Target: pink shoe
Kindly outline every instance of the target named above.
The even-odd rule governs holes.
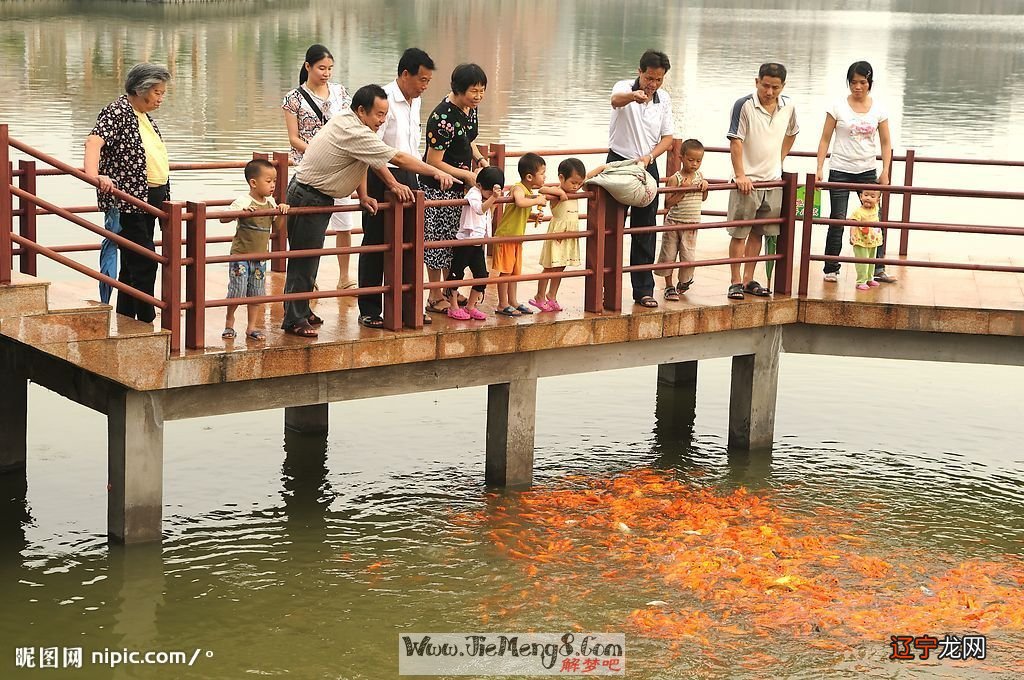
[[[453,305],[447,309],[447,316],[452,319],[459,320],[469,320],[471,317],[469,313],[465,309]]]
[[[879,287],[881,284],[879,282],[872,279],[867,282],[868,287]]]
[[[474,308],[464,310],[468,315],[470,319],[483,321],[487,319],[487,315],[482,312],[478,309],[474,307]]]
[[[548,301],[541,301],[539,302],[535,299],[531,299],[527,301],[531,306],[535,307],[542,312],[546,312],[551,311],[548,306]]]
[[[866,283],[861,283],[856,285],[856,289],[859,290],[869,290],[870,288],[868,284]]]
[[[564,310],[557,301],[552,299],[547,300],[548,311],[557,312]]]

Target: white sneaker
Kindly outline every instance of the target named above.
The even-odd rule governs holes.
[[[832,272],[824,274],[824,282],[836,283],[838,280],[838,272]]]

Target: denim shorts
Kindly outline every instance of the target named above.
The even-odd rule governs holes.
[[[237,261],[229,263],[229,276],[227,298],[251,297],[262,296],[266,294],[265,278],[266,274],[266,261]]]

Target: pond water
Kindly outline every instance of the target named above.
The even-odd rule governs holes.
[[[483,485],[485,389],[470,389],[334,405],[328,438],[282,434],[282,413],[269,411],[168,423],[165,432],[165,539],[161,547],[108,548],[105,535],[105,418],[34,386],[31,391],[28,482],[0,476],[0,675],[105,678],[196,677],[392,678],[396,676],[399,632],[600,630],[626,632],[628,677],[1015,677],[1024,665],[1024,624],[1006,609],[1020,603],[1024,546],[1021,368],[782,356],[775,446],[770,453],[741,454],[727,450],[729,362],[702,361],[696,409],[656,383],[655,368],[543,380],[538,395],[536,492],[494,497]],[[76,162],[97,111],[117,94],[127,65],[146,59],[170,64],[175,79],[158,117],[173,160],[237,159],[287,145],[279,105],[310,42],[324,42],[336,55],[335,79],[349,87],[389,80],[401,49],[416,44],[431,53],[439,67],[424,105],[441,100],[451,66],[477,61],[489,74],[480,141],[503,141],[511,148],[597,147],[606,144],[608,91],[650,46],[669,53],[677,134],[722,146],[731,103],[750,89],[759,62],[784,61],[803,128],[795,148],[814,150],[827,101],[843,92],[846,65],[863,57],[876,67],[876,94],[889,105],[896,149],[938,156],[1021,158],[1024,136],[1024,22],[1020,3],[906,0],[719,2],[330,2],[326,0],[165,5],[45,1],[0,3],[0,121],[10,122],[13,137]],[[974,634],[989,636],[986,661],[890,661],[890,635]],[[91,666],[89,651],[203,649],[192,668]],[[919,167],[916,184],[1017,187],[1020,170]],[[87,668],[67,671],[15,669],[15,647],[83,647]],[[708,498],[706,526],[682,535],[638,499],[689,502]],[[176,177],[177,197],[225,198],[240,190],[237,170]],[[1006,257],[1010,238],[915,237],[913,248]],[[978,203],[915,199],[914,217],[977,220]],[[68,204],[89,204],[92,194],[75,184],[51,179],[44,190]],[[736,555],[786,581],[732,582]],[[1010,205],[984,204],[986,223],[1020,224]],[[84,240],[63,226],[44,222],[53,243]],[[712,568],[681,562],[694,551],[719,552]],[[708,158],[708,175],[726,177],[725,158]],[[590,508],[580,499],[597,492],[615,506]],[[823,610],[813,599],[824,587],[833,594]],[[551,555],[554,536],[573,546]],[[805,172],[810,163],[790,160],[786,167]]]

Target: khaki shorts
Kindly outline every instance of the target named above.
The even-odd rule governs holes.
[[[771,189],[755,189],[749,194],[744,195],[736,190],[730,192],[727,217],[728,221],[735,221],[757,219],[777,218],[781,215],[782,192],[781,187]],[[760,229],[764,235],[779,235],[781,226],[777,224],[767,224],[754,227],[747,226],[735,227],[727,227],[727,233],[733,238],[745,238],[750,234],[752,229]]]

